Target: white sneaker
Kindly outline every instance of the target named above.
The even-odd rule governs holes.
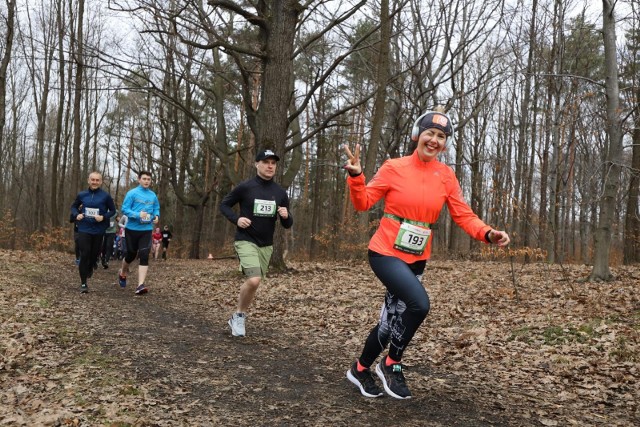
[[[228,323],[231,329],[232,336],[236,336],[243,337],[245,336],[245,320],[246,316],[245,313],[239,312],[235,312],[229,320]]]

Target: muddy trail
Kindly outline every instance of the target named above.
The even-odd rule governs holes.
[[[407,380],[414,397],[404,402],[387,397],[366,400],[344,376],[376,318],[383,290],[364,263],[292,263],[289,272],[271,274],[261,287],[247,321],[247,337],[232,337],[226,322],[235,305],[241,277],[234,260],[182,260],[152,261],[147,282],[151,292],[143,296],[134,296],[132,283],[123,291],[116,284],[117,262],[95,272],[88,295],[79,293],[76,265],[68,254],[0,251],[0,273],[8,279],[1,286],[2,338],[0,372],[3,388],[0,397],[0,425],[215,426],[225,425],[314,426],[418,425],[443,426],[621,425],[637,421],[637,386],[631,353],[611,376],[617,378],[614,399],[600,406],[585,402],[593,410],[587,412],[578,401],[583,397],[573,389],[540,388],[532,384],[556,368],[552,357],[547,360],[550,366],[537,367],[545,357],[507,367],[504,358],[513,353],[499,348],[513,344],[490,316],[455,316],[456,310],[467,312],[466,302],[448,289],[452,275],[467,267],[479,271],[505,270],[498,275],[508,277],[508,265],[491,263],[487,267],[434,262],[425,276],[448,276],[441,284],[428,285],[438,316],[432,313],[416,338],[416,346],[406,352]],[[457,328],[451,335],[440,335],[439,331]],[[484,337],[477,338],[477,328],[485,328]],[[485,306],[480,312],[490,313],[497,309]],[[558,398],[558,392],[572,393],[568,398]],[[563,383],[563,372],[558,372],[558,385]],[[639,310],[635,312],[635,340]],[[458,342],[467,330],[467,342]],[[633,279],[638,271],[624,272]],[[136,278],[136,267],[129,278]]]

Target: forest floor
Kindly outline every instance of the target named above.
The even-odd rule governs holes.
[[[151,262],[147,295],[134,297],[133,285],[123,291],[116,285],[116,261],[108,270],[96,270],[87,295],[79,292],[77,269],[70,254],[53,252],[0,251],[0,425],[23,426],[335,426],[398,425],[421,426],[625,426],[640,425],[640,299],[640,266],[611,268],[618,280],[606,283],[581,283],[590,267],[500,262],[431,261],[422,279],[431,296],[431,312],[405,354],[406,376],[414,398],[402,402],[389,397],[367,399],[344,377],[370,328],[374,326],[384,290],[365,262],[291,262],[288,272],[268,275],[248,316],[246,338],[232,338],[227,325],[242,280],[235,260],[173,260]]]

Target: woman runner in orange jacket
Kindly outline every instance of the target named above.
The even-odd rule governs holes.
[[[387,290],[378,323],[370,332],[361,355],[347,372],[347,378],[367,397],[378,397],[384,395],[369,369],[388,344],[389,352],[374,368],[387,394],[397,399],[409,399],[411,395],[403,374],[402,355],[417,329],[427,316],[430,306],[429,297],[420,280],[431,251],[431,224],[435,223],[445,203],[454,221],[468,234],[475,239],[505,247],[510,241],[507,232],[495,230],[480,220],[465,201],[458,181],[452,169],[436,159],[445,148],[454,131],[452,123],[446,114],[431,110],[417,119],[412,130],[412,140],[417,142],[417,147],[411,155],[386,161],[366,186],[360,162],[360,146],[356,145],[354,153],[345,145],[348,161],[345,167],[349,174],[347,179],[353,205],[357,210],[366,211],[384,197],[384,213],[378,229],[370,241],[368,255],[371,268]]]

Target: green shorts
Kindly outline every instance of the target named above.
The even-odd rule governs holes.
[[[273,250],[273,246],[260,247],[253,243],[248,241],[234,241],[234,247],[240,262],[240,271],[242,271],[247,278],[258,277],[264,278],[268,270],[270,260]]]

